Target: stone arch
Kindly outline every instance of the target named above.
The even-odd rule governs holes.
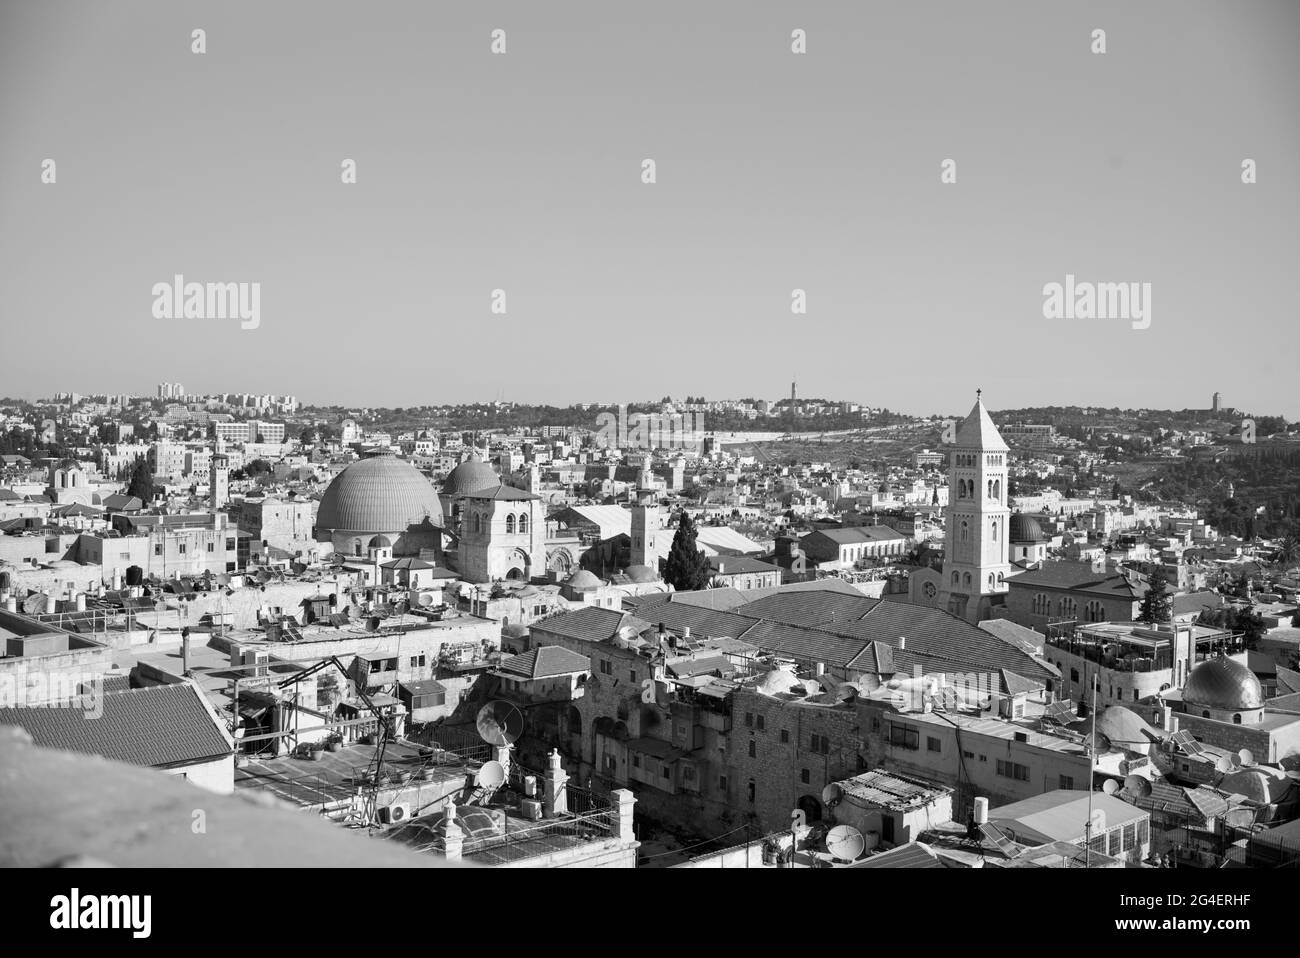
[[[803,811],[805,815],[806,822],[810,824],[821,820],[823,816],[822,804],[819,798],[812,795],[804,795],[797,801],[797,808]]]

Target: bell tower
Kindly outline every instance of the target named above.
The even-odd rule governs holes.
[[[992,607],[1001,603],[1007,590],[1006,578],[1010,571],[1008,537],[1010,512],[1007,503],[1007,462],[1009,449],[984,407],[981,390],[977,390],[976,404],[958,427],[950,451],[949,474],[949,501],[946,517],[945,551],[941,608],[973,623],[992,617]]]

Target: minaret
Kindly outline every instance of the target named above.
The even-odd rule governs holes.
[[[214,452],[210,458],[209,478],[210,502],[211,512],[216,513],[220,511],[229,500],[229,463],[227,455],[222,452]]]
[[[653,569],[658,569],[657,535],[659,528],[659,506],[651,501],[635,504],[632,508],[630,565],[646,565]]]
[[[1007,537],[1010,513],[1007,507],[1006,485],[1008,448],[984,406],[979,389],[976,402],[967,418],[958,426],[951,450],[943,580],[943,609],[974,623],[990,617],[995,596],[1004,595],[1007,589],[1005,580],[1010,571]]]

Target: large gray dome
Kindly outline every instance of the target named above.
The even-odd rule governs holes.
[[[1261,684],[1255,675],[1243,665],[1227,657],[1221,656],[1201,662],[1193,669],[1183,690],[1183,701],[1189,705],[1225,711],[1242,711],[1262,708],[1264,698]]]
[[[378,449],[367,452],[364,458],[348,466],[330,482],[320,502],[316,522],[317,530],[380,533],[399,533],[429,516],[441,520],[442,508],[433,485],[409,463],[394,456],[390,450]]]

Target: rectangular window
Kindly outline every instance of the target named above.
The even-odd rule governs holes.
[[[226,551],[234,551],[236,548],[236,538],[227,537],[225,545]]]
[[[782,729],[780,732],[780,739],[781,743],[789,743],[789,733],[788,729]]]
[[[610,660],[600,659],[600,673],[608,675],[612,674],[612,666]]]
[[[765,730],[765,717],[760,714],[756,716],[756,725],[758,730]]]
[[[635,685],[637,682],[637,678],[638,678],[636,670],[630,670],[630,679],[631,683]]]
[[[210,542],[207,545],[207,551],[212,554],[215,550],[215,544]]]
[[[748,754],[750,758],[756,757],[756,743],[751,740],[748,744]]]
[[[728,786],[728,780],[726,776],[719,776],[718,783],[718,788],[720,792],[726,793]]]
[[[975,759],[975,753],[967,751],[963,751],[962,754],[964,759]]]
[[[801,770],[801,782],[805,784],[810,783],[810,773],[809,769],[805,768]]]
[[[936,753],[941,752],[941,744],[939,738],[927,736],[927,751]]]
[[[670,777],[670,765],[664,764],[661,769],[662,773],[662,777],[666,779]]]
[[[641,757],[639,753],[633,752],[632,757],[632,764],[634,768],[641,768]]]
[[[1065,790],[1074,790],[1074,781],[1072,776],[1064,775],[1059,775],[1059,788]]]
[[[891,723],[890,734],[890,741],[893,746],[915,750],[919,749],[919,728],[908,726],[897,723]]]
[[[163,556],[163,546],[160,542],[154,545],[154,556]]]
[[[187,546],[184,542],[178,545],[178,550],[179,554],[186,554],[187,550]]]
[[[754,718],[753,713],[747,712],[745,714],[745,727],[753,727],[754,723]]]

